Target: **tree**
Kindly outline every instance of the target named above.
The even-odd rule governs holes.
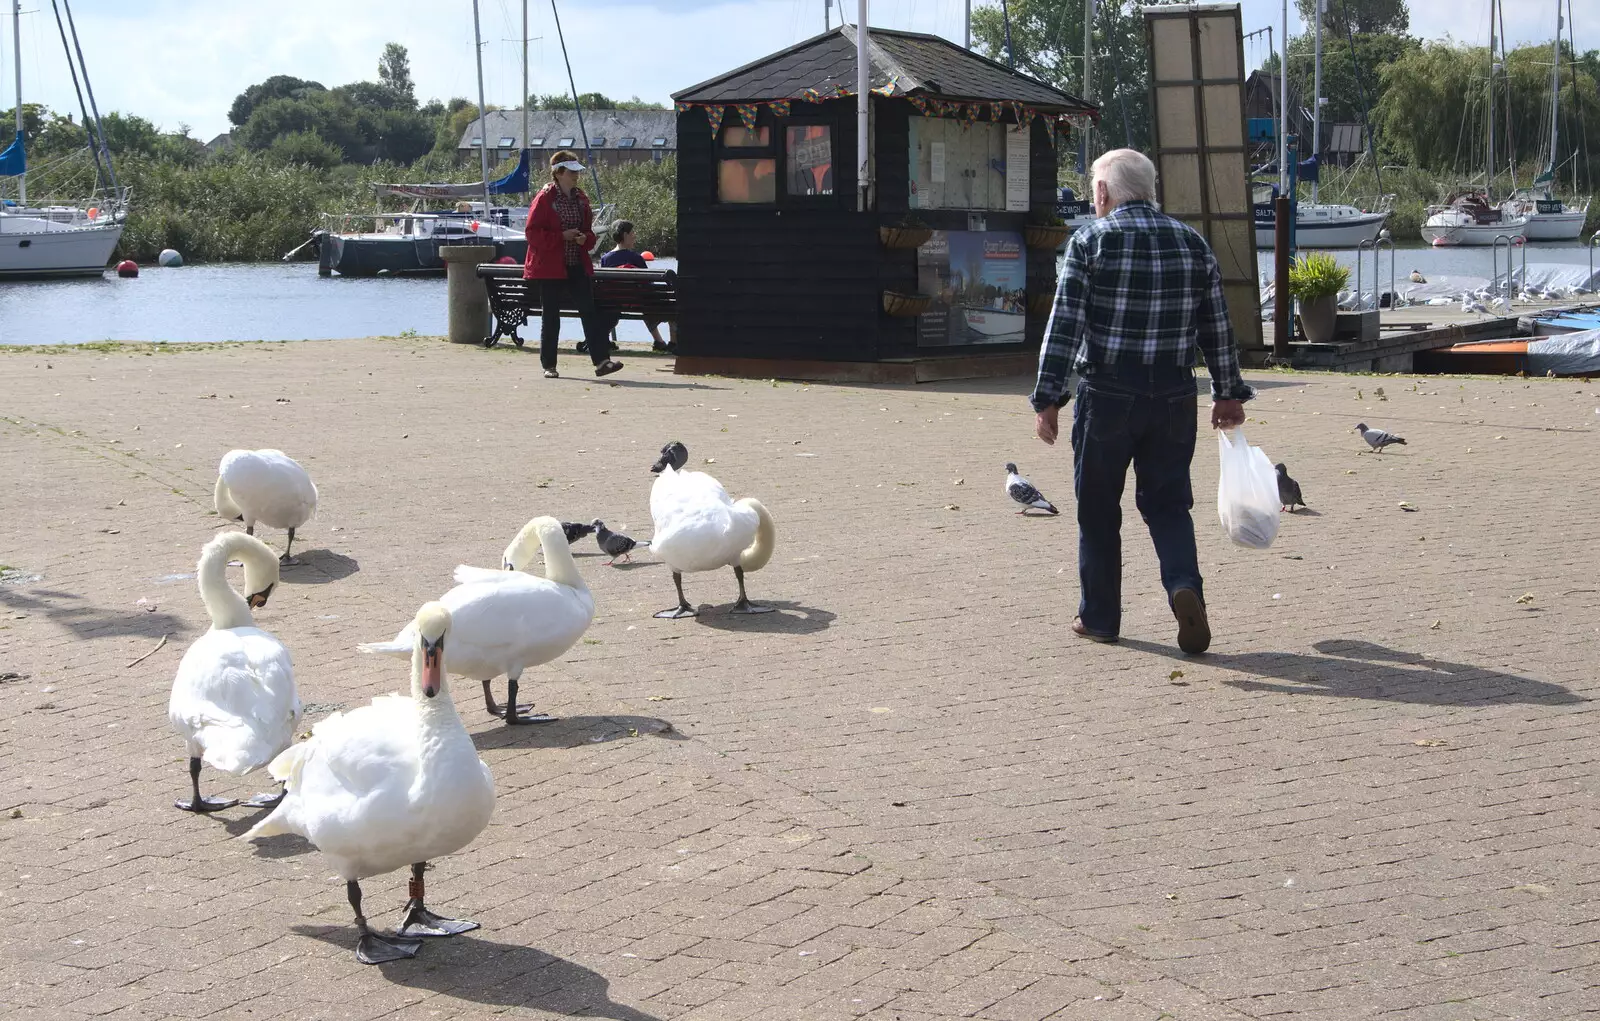
[[[274,140],[266,151],[271,158],[285,164],[299,164],[326,170],[339,165],[344,161],[344,153],[340,148],[327,142],[314,132],[300,131],[283,135]]]
[[[1147,147],[1149,140],[1147,56],[1142,17],[1136,5],[1125,5],[1118,0],[1101,0],[1097,7],[1093,33],[1092,95],[1084,95],[1082,51],[1084,0],[1011,0],[1009,7],[1013,57],[1019,70],[1074,95],[1101,104],[1102,114],[1099,128],[1108,147]],[[973,10],[973,41],[991,58],[1005,62],[1005,22],[999,6],[983,6]]]
[[[1324,6],[1323,37],[1326,46],[1330,34],[1344,40],[1350,33],[1371,35],[1380,34],[1404,35],[1409,29],[1409,10],[1405,0],[1321,0]],[[1303,22],[1309,27],[1314,19],[1317,0],[1295,0]]]
[[[273,99],[286,98],[302,98],[309,93],[325,91],[324,86],[317,82],[286,75],[277,75],[249,87],[234,100],[228,115],[230,122],[238,128],[245,125],[257,105]]]
[[[1323,109],[1321,121],[1324,126],[1334,123],[1361,123],[1364,114],[1377,106],[1382,97],[1381,70],[1422,44],[1410,37],[1393,35],[1355,35],[1353,53],[1350,39],[1343,35],[1333,38],[1325,31],[1323,42],[1323,95],[1328,101]],[[1288,49],[1288,62],[1292,96],[1297,93],[1308,111],[1312,100],[1315,74],[1314,38],[1308,34],[1291,38]],[[1263,71],[1277,74],[1278,60],[1270,58],[1263,64]],[[1364,95],[1367,111],[1361,106]]]
[[[408,107],[414,107],[416,103],[414,86],[409,65],[408,49],[395,41],[386,44],[378,66],[379,82],[393,93]]]

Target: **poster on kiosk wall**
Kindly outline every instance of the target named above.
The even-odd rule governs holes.
[[[1005,231],[937,231],[918,251],[918,291],[935,298],[918,321],[918,347],[953,347],[975,345],[1020,344],[1025,341],[1026,299],[1025,292],[1026,266],[1022,233]]]

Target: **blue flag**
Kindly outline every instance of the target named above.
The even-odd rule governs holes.
[[[22,134],[18,131],[13,141],[7,148],[0,152],[0,176],[19,176],[25,173],[26,169],[25,153]]]
[[[1320,159],[1318,155],[1314,155],[1298,164],[1298,176],[1301,181],[1310,182],[1319,182]]]

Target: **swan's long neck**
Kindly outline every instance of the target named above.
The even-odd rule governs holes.
[[[775,525],[768,511],[759,501],[753,498],[744,498],[739,503],[754,509],[758,517],[758,526],[754,540],[751,545],[740,554],[739,565],[743,571],[751,572],[759,570],[768,563],[775,549],[776,533]]]
[[[245,558],[259,555],[257,551],[251,546],[245,533],[233,532],[221,542],[206,549],[197,566],[198,587],[212,622],[213,629],[220,630],[253,626],[253,616],[246,601],[228,582],[226,575],[227,562],[235,555]],[[239,536],[238,541],[233,540],[231,536]]]
[[[577,568],[568,543],[558,527],[541,532],[540,539],[546,567],[545,574],[546,579],[574,589],[586,590],[586,586]]]
[[[440,658],[440,688],[433,698],[426,697],[423,690],[424,653],[421,641],[414,642],[412,661],[412,697],[418,708],[422,738],[421,755],[424,762],[444,746],[446,740],[466,731],[456,710],[448,685],[448,674],[444,656],[448,651],[448,638]]]

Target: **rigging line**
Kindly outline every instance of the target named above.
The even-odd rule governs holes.
[[[95,124],[95,132],[98,136],[109,179],[114,192],[119,190],[108,149],[105,144],[103,126],[81,49],[69,0],[60,0],[66,13],[67,25],[71,35],[79,66],[82,71],[84,88],[88,96],[90,109],[93,113]]]
[[[86,137],[90,143],[90,149],[95,168],[95,189],[101,186],[101,170],[99,150],[94,146],[93,128],[79,83],[76,66],[71,59],[71,53],[62,21],[59,6],[52,0],[52,6],[64,51],[68,57],[68,66],[75,92],[84,121]]]
[[[1367,139],[1367,149],[1373,158],[1376,177],[1376,184],[1379,196],[1383,195],[1381,168],[1376,157],[1374,133],[1370,124],[1368,108],[1360,62],[1357,56],[1353,36],[1353,30],[1348,10],[1348,0],[1340,0],[1342,14],[1345,20],[1352,64],[1362,107],[1362,123]]]
[[[557,7],[557,0],[551,0],[552,12],[561,47],[579,127],[579,132],[584,141],[585,156],[588,160],[588,165],[595,187],[595,198],[598,203],[604,203],[600,182],[590,146],[572,71]]]

